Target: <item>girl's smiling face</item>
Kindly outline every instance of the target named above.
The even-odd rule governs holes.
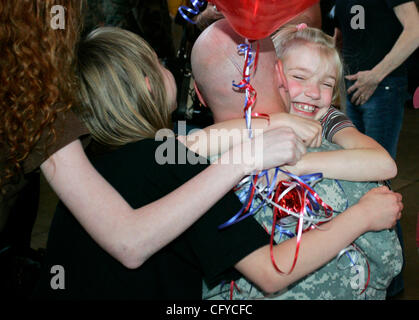
[[[300,44],[290,48],[282,59],[285,76],[287,80],[290,99],[290,113],[307,118],[318,120],[326,113],[332,102],[336,80],[337,69],[333,62],[329,59],[321,55],[320,49],[313,45],[307,43]]]

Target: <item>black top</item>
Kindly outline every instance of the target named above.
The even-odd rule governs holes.
[[[402,25],[395,14],[393,8],[401,4],[412,1],[410,0],[336,0],[335,18],[337,22],[337,27],[341,30],[343,38],[343,44],[342,53],[347,70],[346,74],[354,74],[359,71],[370,70],[382,60],[391,50],[401,33],[403,29]],[[407,71],[404,64],[403,64],[388,75],[395,76],[405,75]],[[363,12],[355,9],[357,5],[364,7],[365,17],[365,29],[361,23],[363,21],[358,19]],[[353,14],[351,8],[354,8]]]
[[[35,293],[35,298],[64,299],[139,299],[147,300],[186,299],[201,299],[203,277],[211,287],[223,280],[236,279],[240,275],[232,267],[240,260],[258,248],[269,243],[269,237],[260,225],[252,218],[245,219],[231,227],[219,231],[217,227],[233,216],[242,207],[234,192],[229,192],[208,212],[183,234],[150,258],[141,267],[130,271],[99,247],[63,205],[59,203],[51,227],[47,247],[47,261],[38,287]],[[172,139],[164,143],[151,140],[144,140],[124,146],[119,149],[95,158],[92,162],[96,168],[134,208],[138,208],[164,196],[206,168],[208,164],[157,164],[155,158],[156,150],[161,151]],[[50,268],[55,265],[61,265],[65,271],[65,289],[51,289],[50,283],[53,275]],[[186,150],[183,145],[173,143],[178,153],[185,155]]]

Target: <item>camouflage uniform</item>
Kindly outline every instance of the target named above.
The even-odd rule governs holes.
[[[233,299],[311,299],[336,299],[341,300],[386,299],[386,289],[393,278],[401,271],[402,263],[402,252],[396,233],[391,229],[378,232],[367,232],[354,242],[366,255],[370,268],[370,280],[367,288],[364,293],[360,294],[364,287],[361,282],[367,281],[368,269],[364,258],[361,254],[353,252],[349,253],[353,259],[360,258],[355,267],[351,266],[349,258],[344,254],[339,261],[339,269],[336,258],[316,271],[308,275],[280,292],[267,297],[253,285],[244,278],[237,279],[236,284],[240,291],[234,290]],[[379,184],[375,183],[364,183],[345,181],[336,182],[335,180],[324,179],[314,186],[314,190],[318,193],[322,200],[332,207],[336,215],[346,210],[346,208],[356,204],[365,193]],[[230,291],[230,286],[221,284],[209,290],[204,282],[203,299],[229,299]],[[272,209],[268,208],[257,213],[254,218],[271,232],[272,224]],[[313,152],[339,149],[338,147],[324,140],[320,148],[309,150]],[[277,234],[274,240],[278,243],[288,239],[285,235],[281,237]]]

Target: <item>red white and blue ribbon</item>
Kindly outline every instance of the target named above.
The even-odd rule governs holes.
[[[244,55],[245,59],[242,76],[242,80],[237,84],[233,81],[232,85],[236,88],[245,91],[245,100],[243,109],[246,122],[246,126],[249,131],[249,138],[253,138],[251,126],[251,121],[252,117],[264,118],[269,121],[269,115],[265,114],[256,113],[252,113],[256,99],[257,95],[256,91],[250,83],[251,73],[256,71],[258,57],[260,44],[256,41],[256,50],[254,50],[252,44],[246,38],[246,42],[238,46],[238,51],[239,55]]]
[[[370,266],[366,255],[362,249],[354,243],[352,243],[352,244],[340,251],[336,258],[336,261],[338,269],[343,270],[347,269],[347,268],[356,266],[358,262],[360,262],[361,255],[364,259],[367,266],[367,280],[364,287],[360,293],[360,295],[364,293],[369,285],[371,273],[370,268]],[[340,261],[340,259],[341,261],[343,256],[347,256],[350,262],[348,265],[344,266]],[[359,273],[358,269],[356,272]],[[351,252],[353,253],[351,256]]]

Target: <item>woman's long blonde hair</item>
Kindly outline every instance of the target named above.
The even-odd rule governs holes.
[[[341,107],[344,108],[345,96],[345,88],[343,78],[344,73],[342,59],[337,49],[336,48],[334,39],[319,29],[310,27],[299,27],[295,25],[286,25],[278,30],[272,37],[277,55],[278,59],[283,59],[287,54],[290,48],[297,46],[310,44],[317,48],[320,55],[335,64],[337,72],[332,101],[332,103]]]
[[[162,74],[157,56],[151,47],[141,38],[135,34],[128,31],[112,27],[102,27],[91,32],[80,44],[78,54],[77,72],[80,83],[80,106],[75,109],[85,122],[94,139],[103,144],[111,146],[117,146],[147,138],[153,138],[158,130],[170,127],[170,111]]]

